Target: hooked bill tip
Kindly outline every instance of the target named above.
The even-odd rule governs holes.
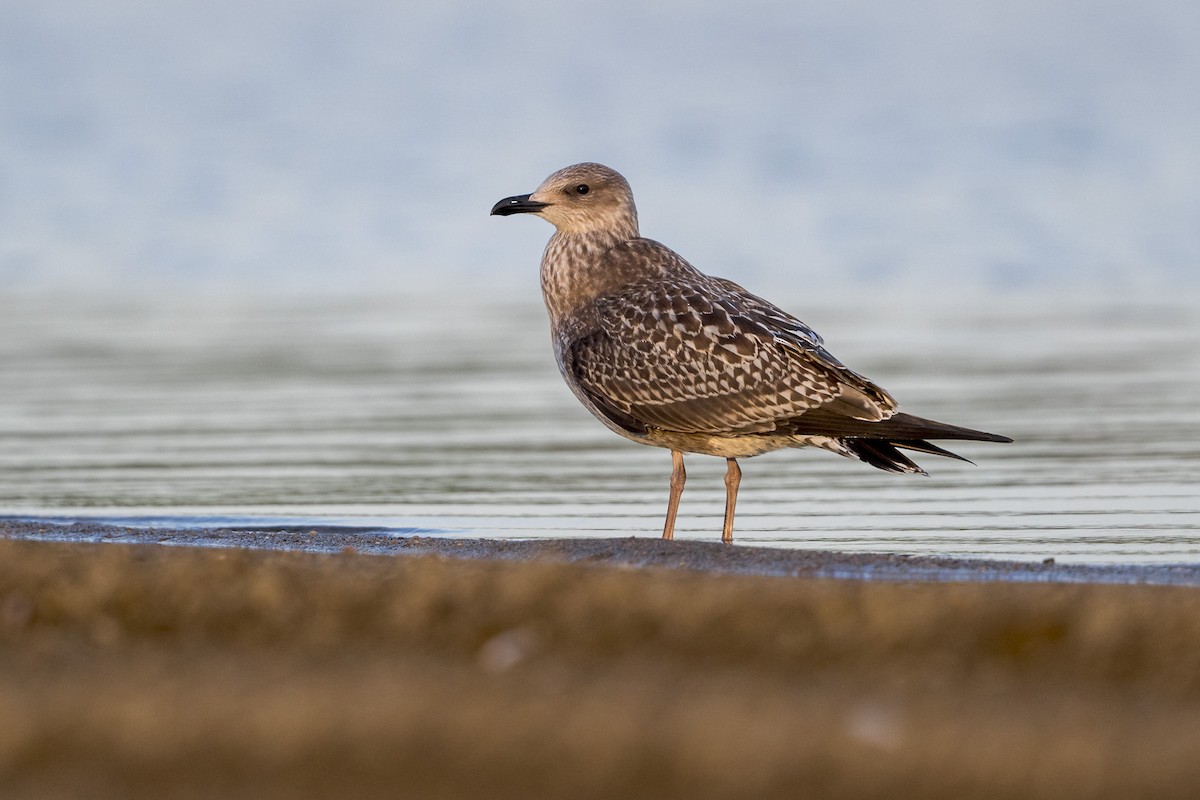
[[[491,215],[506,216],[521,213],[535,213],[550,204],[532,200],[529,194],[505,198],[496,203],[491,210]]]

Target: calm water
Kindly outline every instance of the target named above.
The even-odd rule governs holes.
[[[171,524],[284,518],[491,537],[654,536],[660,531],[670,466],[668,453],[613,437],[578,406],[557,375],[535,286],[512,301],[443,295],[258,301],[201,298],[111,301],[0,297],[0,515],[153,519]],[[1011,435],[1016,445],[964,444],[955,448],[979,466],[919,456],[933,477],[894,476],[816,450],[784,451],[745,461],[738,521],[739,542],[797,547],[1103,562],[1200,562],[1200,312],[1192,302],[1116,303],[1041,300],[878,301],[852,304],[832,298],[777,298],[824,334],[834,353],[889,388],[911,412]],[[680,537],[718,539],[723,501],[723,461],[693,455],[678,528]]]

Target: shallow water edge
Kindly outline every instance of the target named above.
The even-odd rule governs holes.
[[[1052,559],[1036,562],[786,549],[679,540],[669,542],[650,537],[507,540],[420,535],[434,531],[397,531],[365,527],[301,525],[189,528],[136,527],[62,518],[0,519],[0,538],[63,542],[158,544],[170,546],[285,550],[324,553],[352,552],[379,555],[435,555],[457,559],[530,561],[681,570],[704,573],[893,582],[991,582],[1124,584],[1200,586],[1200,564],[1058,564]]]

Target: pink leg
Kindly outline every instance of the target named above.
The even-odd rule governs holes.
[[[727,471],[725,482],[727,492],[722,539],[726,543],[733,543],[733,522],[738,490],[741,477],[741,470],[734,458],[727,458]]]
[[[674,528],[680,499],[686,480],[686,475],[682,451],[672,450],[673,468],[670,483],[670,491],[668,507],[662,538],[666,540],[673,540]]]

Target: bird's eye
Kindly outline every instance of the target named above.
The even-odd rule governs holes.
[[[575,187],[575,192],[580,195],[586,195],[590,190],[588,184],[581,184]]]

